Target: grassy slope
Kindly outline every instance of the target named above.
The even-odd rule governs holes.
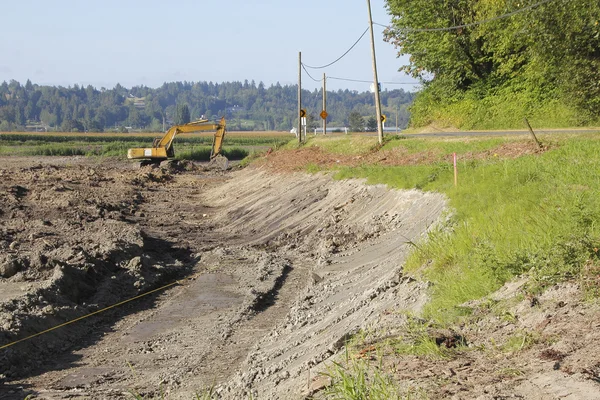
[[[529,272],[532,279],[528,290],[535,292],[557,281],[577,276],[586,260],[597,257],[600,229],[596,222],[600,215],[600,139],[592,136],[558,138],[545,153],[524,156],[514,159],[495,156],[492,151],[508,141],[502,138],[471,140],[465,142],[416,139],[392,140],[386,144],[383,149],[403,148],[409,152],[433,151],[441,159],[453,152],[458,153],[459,185],[455,188],[453,184],[453,171],[450,163],[437,161],[421,165],[397,166],[364,165],[359,167],[340,167],[336,175],[337,179],[352,178],[366,178],[369,183],[383,183],[395,188],[415,188],[445,193],[449,197],[452,212],[447,223],[431,234],[428,241],[418,244],[406,266],[407,270],[422,275],[434,283],[432,300],[427,309],[427,314],[439,320],[451,320],[460,310],[457,306],[464,302],[488,294],[516,275]],[[343,137],[340,147],[330,140],[323,142],[323,149],[357,152]],[[491,155],[488,159],[476,159],[473,154],[489,151]]]

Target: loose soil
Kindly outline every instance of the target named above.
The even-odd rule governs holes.
[[[218,398],[298,399],[321,395],[324,384],[318,374],[339,357],[358,332],[372,332],[361,344],[369,345],[405,335],[407,315],[418,314],[427,299],[427,284],[403,275],[402,264],[412,246],[440,221],[447,202],[441,195],[416,191],[392,191],[383,186],[368,186],[360,181],[333,181],[330,176],[286,172],[296,168],[292,158],[272,164],[282,153],[272,153],[257,167],[227,171],[211,166],[191,163],[139,169],[130,163],[112,159],[7,157],[0,160],[0,346],[168,284],[174,285],[89,318],[0,350],[0,399],[117,399],[148,398],[191,399],[211,387]],[[502,343],[517,331],[528,329],[540,333],[515,352],[458,352],[448,361],[389,353],[380,365],[404,384],[427,391],[434,398],[596,398],[600,384],[598,336],[600,322],[598,306],[581,303],[579,287],[567,285],[539,298],[533,308],[530,299],[509,300],[520,294],[518,285],[497,295],[515,318],[506,323],[485,302],[469,305],[482,315],[476,326],[465,326],[462,333],[476,349],[491,341]]]
[[[345,166],[356,167],[366,165],[397,166],[431,164],[441,162],[452,163],[452,155],[434,151],[410,152],[407,148],[400,146],[387,150],[382,150],[375,147],[372,151],[361,154],[335,154],[327,152],[316,146],[311,146],[292,150],[280,151],[270,154],[257,162],[272,170],[286,172],[304,170],[308,164],[323,169],[329,169],[339,166]],[[513,159],[524,155],[537,154],[548,150],[548,145],[541,149],[529,139],[519,141],[513,141],[500,145],[493,149],[477,152],[470,152],[459,155],[462,161],[491,159]]]

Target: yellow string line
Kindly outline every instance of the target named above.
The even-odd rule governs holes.
[[[4,345],[0,346],[0,350],[4,349],[19,343],[47,333],[76,322],[90,317],[94,315],[98,314],[140,298],[175,285],[180,283],[183,280],[179,280],[150,291],[126,300],[120,302],[96,311],[61,324],[43,331],[18,340]],[[192,279],[201,274],[198,273],[188,278],[188,279]]]

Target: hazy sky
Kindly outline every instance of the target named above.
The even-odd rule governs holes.
[[[1,0],[2,20],[0,24],[0,81],[14,79],[23,83],[29,78],[33,83],[68,86],[75,84],[112,88],[117,82],[126,87],[141,85],[156,87],[167,81],[211,81],[215,82],[253,80],[270,85],[276,82],[283,84],[297,84],[298,51],[302,52],[303,63],[310,65],[324,65],[336,59],[350,47],[368,26],[367,0],[220,0],[143,0],[110,0],[96,1],[74,0]],[[358,45],[340,62],[324,70],[308,70],[314,78],[320,79],[324,71],[329,76],[372,81],[370,41],[368,32]],[[383,41],[382,27],[374,26],[379,81],[411,82],[415,81],[396,71],[405,61],[397,58],[394,47]],[[371,0],[374,23],[389,24],[390,18],[386,12],[384,0]],[[328,90],[346,89],[369,90],[369,84],[328,80]],[[321,86],[303,73],[303,87],[309,89]],[[412,87],[383,84],[388,89]]]

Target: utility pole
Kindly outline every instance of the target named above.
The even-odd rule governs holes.
[[[323,106],[322,108],[325,113],[326,111],[326,75],[327,74],[323,73]],[[323,118],[323,135],[326,135],[327,119],[327,117]]]
[[[396,107],[396,135],[398,132],[398,109],[399,107],[397,102]]]
[[[374,35],[371,8],[370,0],[367,0],[369,19],[369,24],[371,40],[372,60],[374,79],[375,101],[376,112],[377,116],[376,115],[378,130],[378,140],[379,144],[383,144],[383,130],[381,116],[382,116],[381,111],[380,99],[379,86],[377,71],[375,50]]]
[[[297,112],[298,120],[297,130],[298,138],[298,143],[301,144],[302,142],[302,134],[301,125],[302,127],[301,120],[302,122],[301,113],[301,70],[302,66],[301,57],[301,52],[299,52],[298,76],[298,114]]]

